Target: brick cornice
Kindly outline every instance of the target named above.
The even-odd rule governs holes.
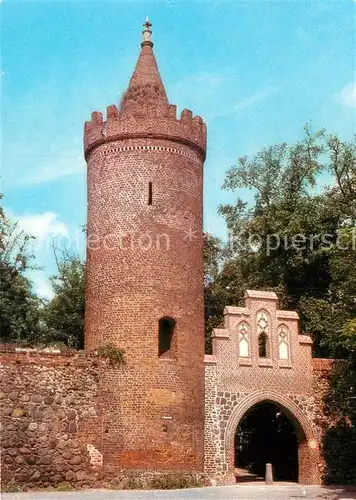
[[[103,137],[91,143],[86,147],[85,152],[85,158],[88,162],[89,154],[96,148],[101,145],[119,140],[132,139],[151,139],[166,140],[186,145],[197,151],[201,158],[202,162],[204,162],[206,155],[206,151],[200,145],[189,139],[173,135],[168,134],[152,133],[136,132],[138,133],[131,132],[121,133],[107,137]]]

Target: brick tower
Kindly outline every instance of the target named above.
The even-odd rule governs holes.
[[[84,145],[88,171],[88,230],[85,349],[91,350],[101,345],[112,344],[125,350],[126,364],[124,368],[109,368],[104,376],[103,388],[106,395],[103,414],[103,439],[102,448],[104,462],[124,469],[194,471],[203,469],[204,385],[202,207],[203,169],[206,147],[206,127],[200,117],[185,109],[177,120],[175,105],[169,104],[156,62],[151,39],[151,25],[147,19],[144,26],[140,55],[119,109],[114,105],[108,107],[105,122],[100,112],[93,112],[91,121],[85,124]]]

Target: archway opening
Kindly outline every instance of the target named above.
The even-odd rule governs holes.
[[[246,480],[264,480],[266,463],[272,463],[274,481],[298,482],[298,452],[300,437],[300,431],[284,409],[271,402],[261,402],[249,409],[238,425],[235,436],[235,472],[237,481]]]

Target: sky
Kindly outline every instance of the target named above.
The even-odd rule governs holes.
[[[297,1],[185,1],[171,0],[151,2],[93,1],[29,1],[1,0],[1,165],[0,192],[4,193],[4,207],[8,215],[19,222],[20,227],[36,237],[35,251],[39,268],[31,274],[35,290],[40,296],[50,298],[52,293],[48,277],[56,271],[51,244],[53,238],[84,256],[85,247],[82,227],[86,220],[86,170],[82,144],[84,123],[95,109],[104,112],[107,105],[117,104],[128,83],[140,50],[142,24],[148,15],[152,23],[154,50],[170,102],[177,105],[179,110],[187,108],[203,117],[208,127],[208,149],[204,172],[204,229],[220,237],[226,234],[224,222],[217,212],[219,204],[233,203],[238,195],[249,201],[253,193],[246,190],[230,193],[221,189],[226,171],[242,155],[252,155],[264,147],[281,142],[294,142],[301,138],[304,124],[310,123],[314,130],[325,128],[348,141],[355,132],[355,2],[351,0]]]

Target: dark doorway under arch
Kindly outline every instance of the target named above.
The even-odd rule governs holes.
[[[236,431],[235,438],[235,468],[244,470],[249,474],[264,478],[266,463],[272,463],[274,476],[275,481],[298,481],[298,440],[296,428],[283,410],[278,406],[271,402],[263,402],[255,405],[246,413],[240,422]]]

